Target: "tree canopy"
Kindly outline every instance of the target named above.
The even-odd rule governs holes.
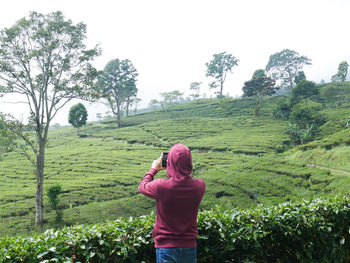
[[[301,80],[292,90],[291,102],[293,105],[304,99],[306,104],[307,104],[307,99],[312,96],[314,95],[318,95],[319,93],[319,89],[314,82],[306,80]]]
[[[342,82],[342,86],[344,89],[344,84],[347,76],[348,70],[348,65],[347,61],[343,61],[339,64],[338,68],[338,72],[333,76],[332,77],[332,81],[338,81]]]
[[[45,151],[50,123],[60,109],[70,100],[77,97],[86,98],[92,96],[90,86],[94,83],[97,73],[96,69],[90,63],[100,52],[99,48],[86,49],[84,42],[86,38],[86,25],[82,23],[75,24],[65,18],[61,12],[55,12],[45,15],[35,12],[31,12],[28,17],[22,18],[11,27],[1,30],[0,35],[0,93],[6,94],[10,93],[22,95],[28,106],[30,117],[29,123],[35,132],[34,142],[23,130],[26,126],[18,120],[12,119],[7,122],[7,127],[23,139],[33,152],[35,157],[25,151],[25,155],[36,168],[37,185],[36,198],[36,224],[43,224],[43,192]]]
[[[164,105],[172,105],[176,103],[183,95],[179,90],[173,90],[175,91],[167,92],[160,93],[161,98],[162,96],[162,100],[161,104]]]
[[[265,75],[265,70],[263,69],[260,69],[256,70],[253,74],[252,79],[255,79],[261,77],[265,77],[266,73]]]
[[[200,91],[200,87],[202,83],[203,82],[192,82],[190,85],[190,90],[194,92],[195,93],[190,94],[191,97],[193,97],[193,99],[198,99],[198,103],[199,103]]]
[[[223,88],[223,86],[227,76],[227,73],[232,73],[232,69],[233,67],[238,65],[239,60],[231,54],[227,54],[226,52],[222,52],[222,53],[215,54],[214,53],[213,58],[210,62],[206,63],[207,68],[206,75],[208,77],[212,77],[216,79],[215,82],[210,83],[210,88],[216,88],[220,87],[219,93],[220,97],[221,101],[222,100]]]
[[[163,107],[162,103],[156,99],[152,99],[149,103],[149,107],[154,108],[154,109],[160,106]]]
[[[131,61],[127,59],[123,60],[115,59],[108,62],[105,67],[102,73],[99,77],[97,84],[97,93],[100,99],[105,105],[109,107],[113,114],[113,115],[117,117],[117,121],[118,127],[121,127],[121,112],[124,105],[125,104],[129,105],[132,98],[136,96],[137,92],[136,83],[138,74],[136,69],[133,65]]]
[[[129,114],[129,109],[132,104],[136,103],[137,99],[137,94],[138,90],[136,86],[136,81],[131,81],[127,83],[126,82],[125,97],[125,101],[124,105],[123,105],[126,111],[126,115],[128,118]]]
[[[244,93],[243,96],[248,97],[256,96],[258,98],[258,102],[257,106],[255,110],[255,115],[258,116],[260,112],[260,110],[262,103],[262,97],[265,96],[269,96],[275,94],[276,90],[279,88],[275,86],[275,80],[269,77],[265,76],[266,75],[261,76],[261,70],[259,74],[253,74],[253,76],[259,76],[248,81],[244,82],[244,85],[242,89],[243,93]]]
[[[280,52],[278,52],[270,56],[268,63],[266,67],[266,71],[268,75],[277,81],[280,81],[281,86],[287,85],[291,89],[293,86],[295,78],[299,72],[303,69],[304,65],[311,65],[311,61],[308,57],[299,55],[299,53],[295,51],[287,49],[285,49]]]
[[[302,80],[306,80],[306,77],[304,71],[299,71],[295,77],[294,80],[295,84],[297,84]]]
[[[78,132],[77,133],[79,136],[79,131],[81,126],[86,125],[86,123],[88,115],[87,111],[85,107],[82,103],[78,103],[70,108],[68,119],[68,122],[74,126],[72,127],[78,128]]]

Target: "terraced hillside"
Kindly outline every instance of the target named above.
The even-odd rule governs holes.
[[[278,97],[265,99],[260,117],[253,117],[253,107],[256,102],[252,99],[227,99],[221,107],[218,100],[204,100],[185,103],[164,109],[138,115],[124,119],[122,128],[117,129],[115,124],[111,122],[90,124],[82,130],[89,136],[82,138],[76,136],[76,131],[69,127],[50,131],[50,142],[47,150],[45,188],[55,184],[61,184],[63,191],[60,204],[64,209],[63,224],[94,223],[123,216],[134,216],[148,213],[154,209],[154,202],[140,195],[137,190],[138,184],[144,174],[150,167],[152,161],[174,144],[183,143],[192,150],[194,165],[193,176],[203,178],[207,185],[206,192],[201,208],[208,209],[218,204],[226,208],[238,207],[247,208],[261,204],[276,204],[285,201],[343,192],[348,193],[346,185],[349,181],[350,175],[345,173],[340,174],[334,170],[343,168],[350,173],[350,166],[340,167],[333,165],[333,170],[325,169],[320,160],[315,163],[323,167],[309,167],[309,160],[324,142],[334,136],[332,143],[349,154],[348,140],[350,130],[340,126],[331,133],[327,127],[320,136],[321,140],[300,148],[288,152],[288,136],[285,121],[272,118],[271,113]],[[16,151],[3,155],[0,164],[0,234],[16,234],[27,233],[33,230],[34,214],[35,178],[31,164]],[[46,198],[46,218],[48,222],[45,227],[53,227],[55,213],[50,209]],[[330,115],[346,116],[345,110],[335,108],[327,111]],[[162,171],[159,176],[166,177],[166,173]]]

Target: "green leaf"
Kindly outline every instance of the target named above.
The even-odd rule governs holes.
[[[49,253],[49,251],[46,251],[42,253],[37,256],[38,259],[40,259],[45,256],[45,255]]]

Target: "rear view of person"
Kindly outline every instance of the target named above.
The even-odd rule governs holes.
[[[169,151],[166,168],[168,179],[160,179],[152,180],[159,170],[166,169],[161,167],[162,156],[158,159],[153,161],[151,169],[145,175],[139,185],[139,192],[148,197],[156,200],[156,219],[154,227],[153,234],[157,255],[157,263],[165,263],[169,262],[178,263],[192,263],[196,262],[197,232],[197,218],[199,206],[205,191],[205,184],[203,180],[199,179],[193,179],[190,175],[192,171],[192,158],[190,150],[185,146],[181,144],[176,144]]]

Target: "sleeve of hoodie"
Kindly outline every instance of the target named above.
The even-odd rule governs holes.
[[[157,199],[158,191],[158,187],[161,180],[160,179],[154,180],[153,179],[157,172],[157,170],[153,168],[151,168],[145,175],[141,181],[138,188],[139,192],[146,196],[151,198],[153,199]]]

